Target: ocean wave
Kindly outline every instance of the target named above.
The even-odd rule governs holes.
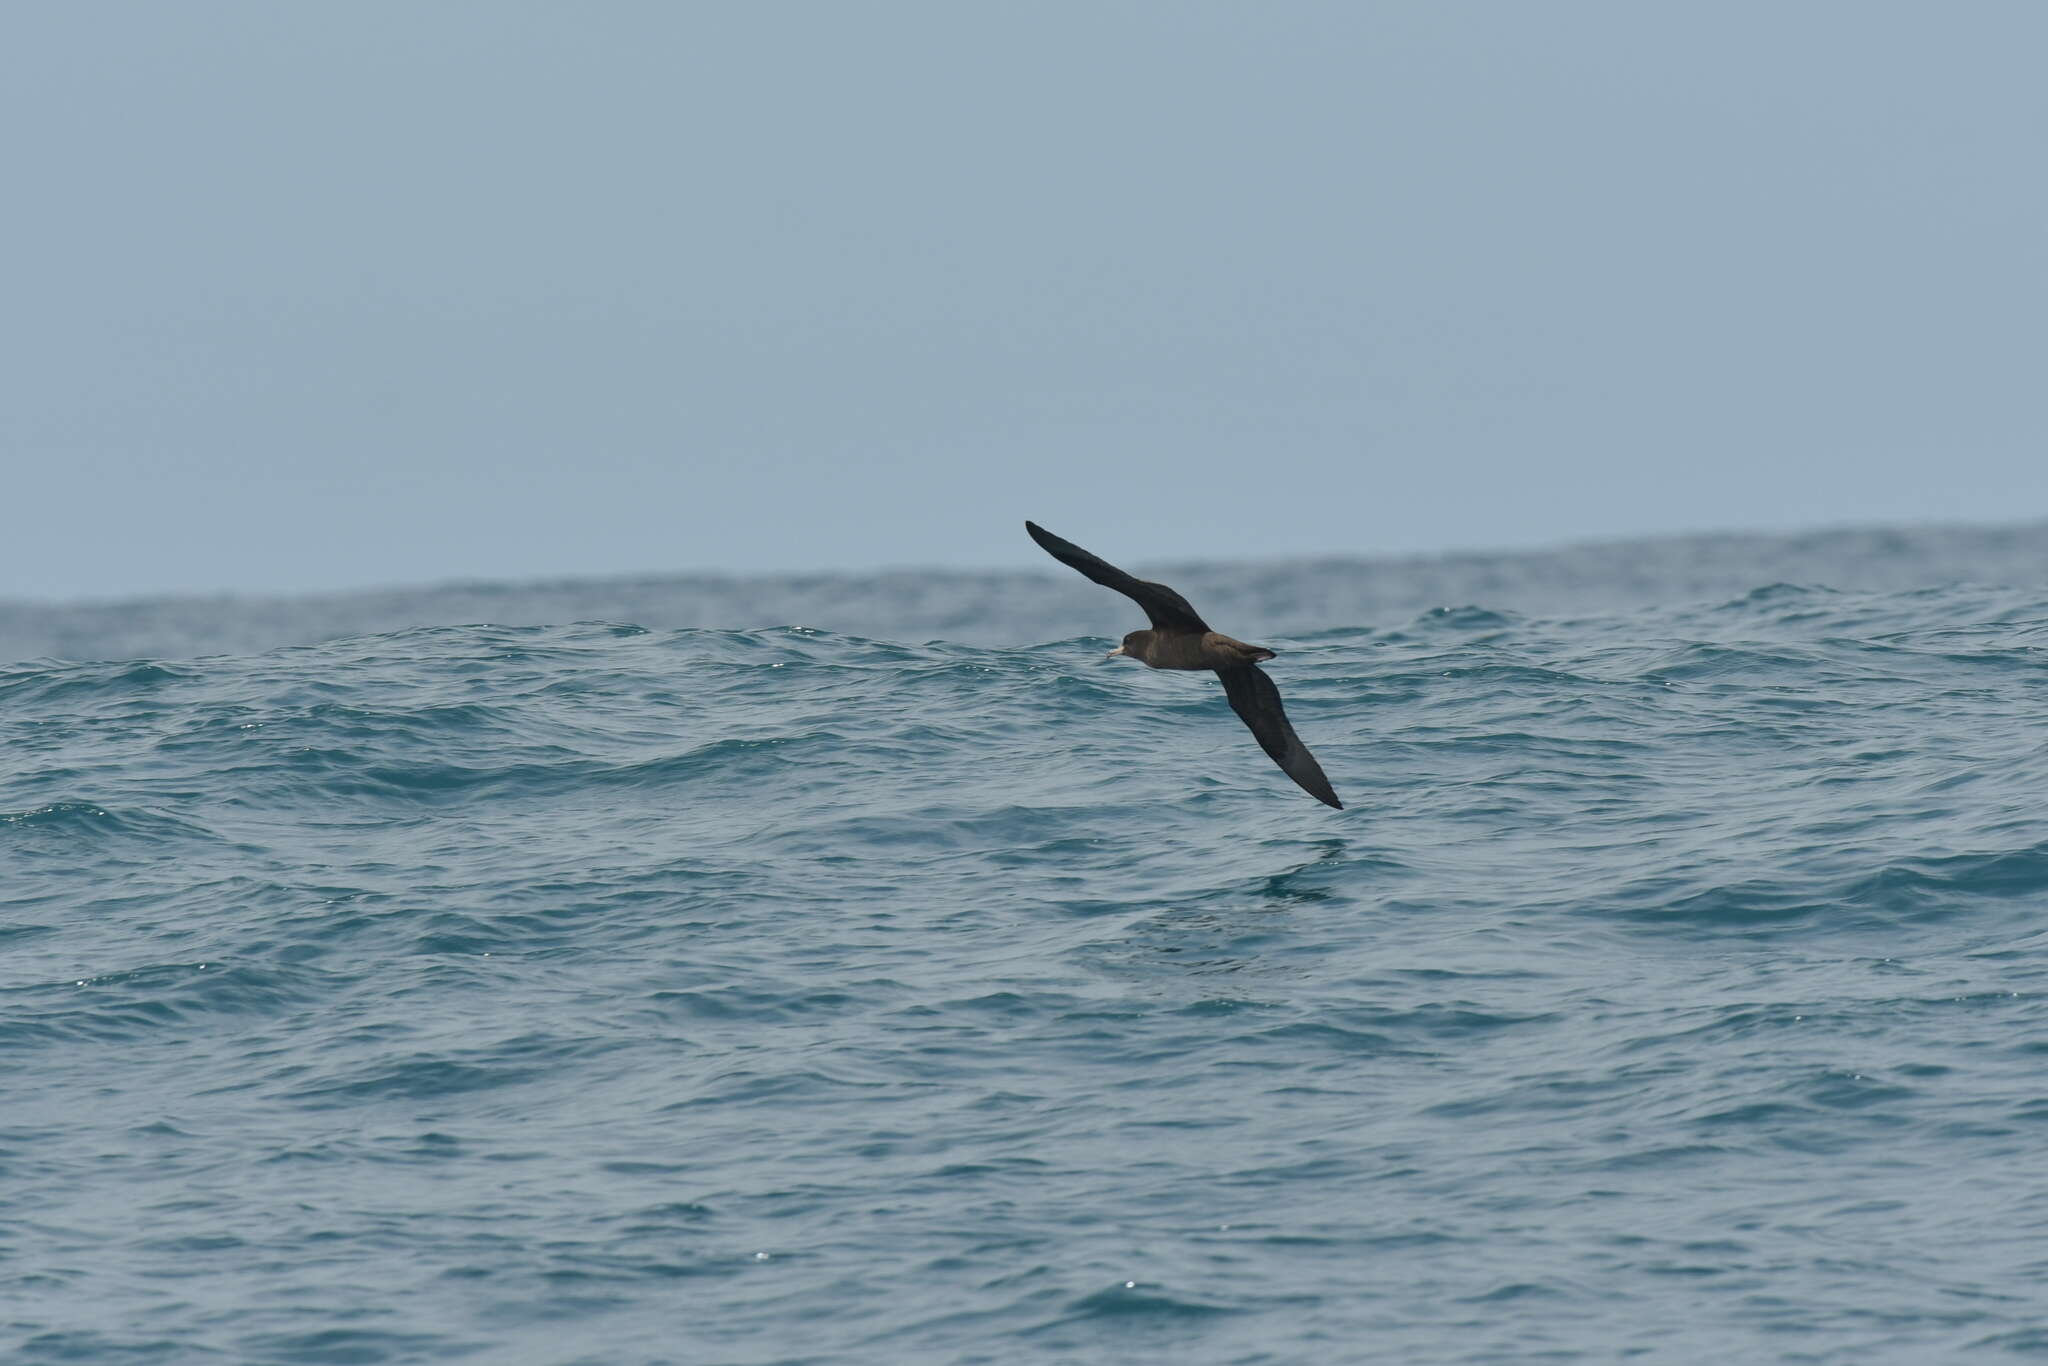
[[[1399,1360],[1504,1361],[1545,1340],[1562,1354],[1669,1353],[1674,1312],[1748,1324],[1762,1267],[1799,1339],[1923,1360],[2023,1333],[2034,1282],[2009,1176],[2041,1122],[2048,747],[2037,734],[2048,599],[2024,586],[1880,592],[1780,583],[1675,603],[1550,614],[1500,600],[1263,634],[1290,715],[1348,805],[1325,810],[1267,761],[1211,677],[1142,671],[1084,630],[997,644],[803,628],[648,629],[616,621],[377,630],[266,650],[133,661],[16,663],[0,676],[0,1047],[12,1071],[0,1142],[17,1311],[0,1354],[73,1358],[729,1360],[771,1341],[782,1359],[965,1359],[986,1338],[1050,1358],[1319,1358],[1365,1340]],[[1765,1329],[1729,1329],[1730,1357],[1764,1359]],[[1264,569],[1261,593],[1319,588]]]

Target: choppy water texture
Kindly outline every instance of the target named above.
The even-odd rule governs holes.
[[[1261,755],[1211,680],[1104,661],[1099,637],[971,643],[795,627],[655,629],[612,623],[423,626],[223,656],[8,665],[0,688],[0,1359],[35,1362],[399,1363],[1194,1362],[1907,1362],[2048,1355],[2048,922],[2048,587],[1947,582],[1881,592],[1759,582],[1721,599],[1512,612],[1482,600],[1279,636],[1241,603],[1217,625],[1284,649],[1270,669],[1350,810],[1321,809]],[[1102,593],[1100,635],[1135,624]]]

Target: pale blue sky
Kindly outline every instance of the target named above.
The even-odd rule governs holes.
[[[208,3],[15,6],[0,47],[6,282],[0,357],[0,596],[326,588],[426,580],[668,571],[1039,563],[1025,515],[1122,561],[1525,545],[1683,529],[2048,516],[2043,377],[2048,335],[2048,5],[2011,3],[1188,3]]]

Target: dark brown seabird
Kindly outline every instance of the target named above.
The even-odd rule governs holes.
[[[1316,759],[1300,740],[1285,715],[1277,687],[1256,663],[1276,657],[1273,650],[1245,643],[1211,630],[1181,595],[1162,584],[1140,580],[1027,520],[1026,532],[1052,556],[1097,583],[1130,597],[1145,611],[1153,629],[1131,632],[1111,654],[1132,657],[1155,669],[1213,670],[1220,678],[1232,707],[1252,732],[1265,752],[1305,791],[1335,809],[1343,807]]]

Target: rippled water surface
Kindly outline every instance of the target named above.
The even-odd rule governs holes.
[[[1048,640],[979,612],[975,643],[786,626],[426,625],[239,653],[0,666],[0,1359],[28,1362],[489,1363],[1167,1362],[1916,1362],[2048,1355],[2048,668],[2048,587],[1954,582],[1876,592],[1762,583],[1720,598],[1518,612],[1478,600],[1276,633],[1243,601],[1218,626],[1283,650],[1268,668],[1350,809],[1324,810],[1267,762],[1210,680],[1106,661],[1096,635]],[[1103,593],[1101,635],[1137,624]]]

